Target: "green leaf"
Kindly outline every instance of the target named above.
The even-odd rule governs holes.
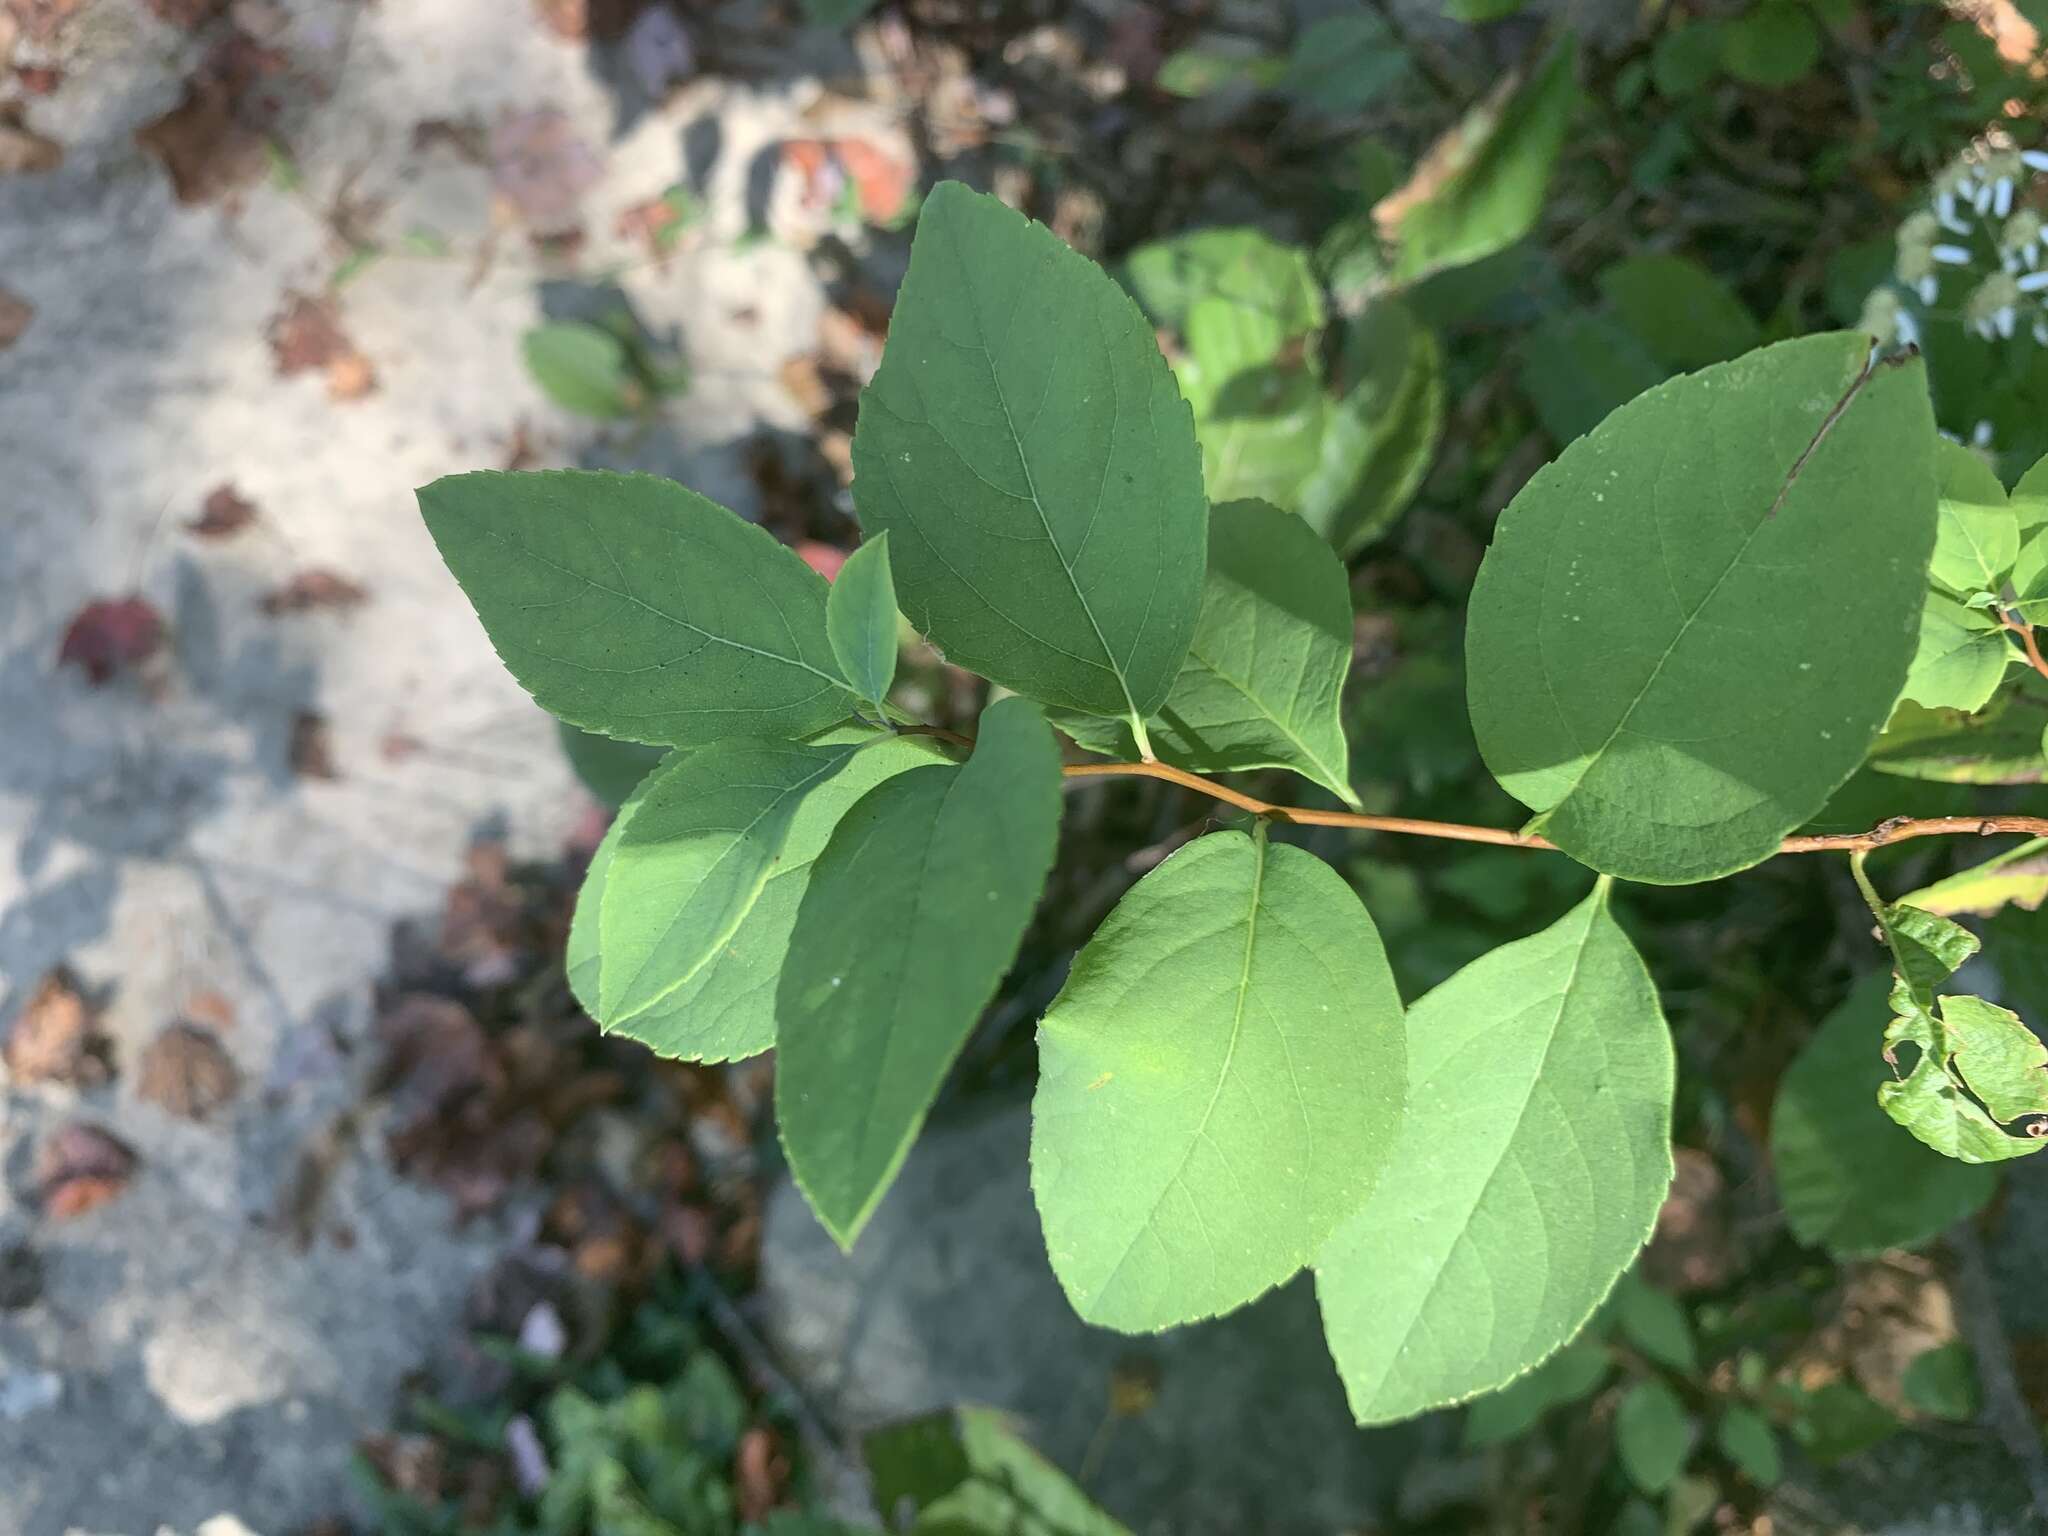
[[[1519,383],[1554,441],[1568,443],[1594,430],[1606,417],[1667,378],[1667,373],[1632,332],[1611,316],[1595,312],[1564,312],[1548,316],[1531,331],[1520,348]]]
[[[540,388],[554,403],[577,414],[606,420],[630,415],[644,403],[644,394],[635,376],[628,350],[618,337],[601,328],[582,322],[555,322],[528,331],[522,339],[522,353],[527,366]]]
[[[1316,1262],[1325,1331],[1356,1418],[1363,1423],[1391,1421],[1494,1389],[1532,1368],[1580,1331],[1649,1236],[1673,1172],[1669,1141],[1674,1065],[1670,1038],[1643,962],[1610,914],[1605,885],[1550,928],[1484,955],[1422,998],[1409,1013],[1409,1111],[1391,1160],[1371,1198],[1339,1228]]]
[[[1131,1536],[1127,1529],[1094,1505],[1074,1482],[1008,1428],[1000,1415],[986,1408],[957,1408],[869,1433],[863,1447],[879,1508],[913,1512],[913,1536]]]
[[[1905,1077],[1880,1086],[1880,1103],[1892,1118],[1941,1154],[1972,1164],[2004,1161],[2036,1153],[2048,1144],[2048,1050],[2015,1014],[1970,996],[1946,995],[1931,1010],[1907,982],[1899,982],[1890,996],[1895,1016],[1884,1037],[1887,1059],[1898,1062],[1900,1046],[1912,1044],[1920,1054]]]
[[[1322,297],[1305,252],[1247,226],[1199,230],[1139,246],[1128,258],[1126,276],[1133,294],[1156,323],[1185,335],[1192,305],[1205,298],[1222,299],[1265,316],[1282,339],[1313,334],[1325,324]]]
[[[1885,1440],[1900,1428],[1898,1419],[1864,1393],[1846,1382],[1836,1379],[1810,1392],[1796,1394],[1799,1413],[1792,1426],[1794,1435],[1810,1457],[1824,1465],[1844,1460]]]
[[[1904,1397],[1916,1410],[1935,1418],[1963,1424],[1975,1421],[1982,1409],[1982,1395],[1970,1349],[1958,1340],[1917,1354],[1907,1365],[1899,1381]]]
[[[1723,22],[1681,16],[1677,23],[1659,37],[1652,55],[1652,78],[1659,92],[1668,97],[1682,98],[1698,91],[1722,73]],[[1888,271],[1893,242],[1886,241]]]
[[[1143,314],[1112,280],[1046,230],[989,197],[945,181],[924,204],[880,368],[863,395],[854,446],[856,504],[865,529],[895,533],[890,552],[900,600],[914,625],[960,666],[1046,703],[1097,714],[1146,717],[1162,704],[1181,663],[1200,605],[1207,508],[1192,420]]]
[[[1605,1344],[1581,1337],[1568,1344],[1534,1370],[1474,1400],[1467,1411],[1463,1440],[1467,1450],[1521,1436],[1554,1408],[1583,1399],[1597,1389],[1609,1375],[1613,1361]]]
[[[631,741],[691,745],[737,736],[784,737],[808,734],[845,719],[855,703],[837,673],[825,632],[824,579],[761,529],[671,481],[645,475],[550,471],[472,473],[440,479],[418,491],[420,507],[441,555],[463,587],[504,663],[542,706],[572,724]]]
[[[1174,371],[1195,416],[1207,489],[1218,503],[1249,498],[1266,500],[1293,510],[1305,485],[1318,471],[1331,402],[1303,358],[1281,359],[1287,339],[1271,314],[1219,299],[1202,297],[1189,308],[1188,351]]]
[[[1982,708],[1998,690],[2014,654],[1998,621],[1938,591],[1928,591],[1922,611],[1918,643],[1901,697],[1929,709],[1949,708],[1969,712]]]
[[[1308,108],[1334,114],[1361,112],[1408,72],[1408,59],[1385,21],[1372,11],[1360,8],[1326,16],[1306,27],[1295,41],[1285,70],[1277,83],[1277,91]]]
[[[1782,1456],[1775,1433],[1766,1419],[1752,1408],[1738,1403],[1725,1409],[1716,1428],[1715,1441],[1718,1448],[1751,1482],[1764,1489],[1772,1488],[1781,1480],[1783,1473]]]
[[[558,735],[573,771],[596,799],[616,812],[666,754],[663,749],[585,731],[564,722],[557,722]]]
[[[1769,0],[1720,25],[1722,61],[1730,73],[1748,83],[1769,88],[1786,86],[1808,75],[1820,58],[1821,37],[1817,26],[1801,5],[1789,0]]]
[[[1802,1049],[1781,1080],[1770,1123],[1772,1161],[1789,1227],[1800,1242],[1821,1246],[1841,1257],[1856,1257],[1891,1248],[1918,1246],[1983,1207],[1997,1188],[1995,1172],[1944,1158],[1900,1132],[1877,1103],[1878,1088],[1890,1079],[1881,1050],[1888,1018],[1888,978],[1881,972],[1862,978]]]
[[[1578,94],[1575,78],[1576,47],[1567,41],[1524,81],[1507,81],[1433,148],[1409,184],[1379,206],[1396,242],[1395,279],[1409,285],[1434,272],[1475,263],[1513,244],[1534,227]]]
[[[1966,915],[1990,916],[2009,905],[2030,912],[2039,910],[2048,897],[2048,838],[2032,839],[1968,869],[1949,876],[1900,898],[1900,904],[1947,917]]]
[[[2008,689],[1980,711],[1926,710],[1910,703],[1901,704],[1871,750],[1871,766],[1881,773],[1939,782],[1985,784],[2032,784],[2048,778],[2048,761],[2044,761],[2042,733],[2048,726],[2048,693],[2023,672],[2019,689]]]
[[[875,8],[877,0],[802,0],[802,7],[807,21],[814,26],[846,27]]]
[[[1354,893],[1327,864],[1298,848],[1268,843],[1263,822],[1256,833],[1216,832],[1180,850],[1133,886],[1082,951],[1039,1029],[1040,1077],[1033,1108],[1032,1181],[1052,1267],[1083,1320],[1130,1333],[1225,1313],[1287,1279],[1311,1261],[1333,1229],[1372,1192],[1402,1116],[1404,1074],[1399,999],[1374,926]]]
[[[948,762],[935,742],[923,737],[898,737],[860,728],[830,732],[817,746],[861,746],[844,768],[815,787],[797,808],[779,857],[753,906],[723,946],[716,960],[618,1031],[666,1057],[715,1062],[753,1056],[775,1045],[775,992],[814,863],[845,811],[876,785],[906,770]],[[597,919],[612,852],[636,803],[629,801],[596,852],[578,901],[568,947],[569,980],[586,1012],[597,1018],[599,962]]]
[[[1397,301],[1381,298],[1345,327],[1337,366],[1346,391],[1326,410],[1317,468],[1305,483],[1291,489],[1292,507],[1347,557],[1386,530],[1415,496],[1433,463],[1442,431],[1446,390],[1442,349],[1434,333]]]
[[[1982,590],[1997,591],[2019,554],[2019,525],[2000,480],[1976,453],[1947,439],[1936,439],[1936,467],[1939,483],[1939,518],[1937,539],[1930,575],[1959,596]]]
[[[1605,269],[1597,280],[1602,294],[1627,326],[1669,370],[1688,371],[1730,359],[1757,347],[1763,341],[1762,327],[1734,292],[1717,276],[1689,258],[1667,253],[1641,253],[1624,258]]]
[[[1695,1427],[1677,1395],[1659,1379],[1637,1381],[1622,1398],[1615,1415],[1616,1449],[1624,1471],[1636,1486],[1649,1495],[1663,1492],[1677,1478],[1691,1452]]]
[[[1696,1374],[1700,1363],[1689,1319],[1681,1303],[1632,1272],[1624,1275],[1613,1292],[1614,1315],[1624,1337],[1648,1359],[1686,1374]]]
[[[1273,88],[1286,69],[1286,59],[1274,54],[1184,47],[1171,53],[1162,63],[1153,81],[1160,90],[1186,98],[1199,98],[1233,85],[1242,85],[1258,91]]]
[[[1061,806],[1059,756],[1052,733],[1032,705],[1012,697],[984,712],[974,753],[965,766],[919,768],[887,778],[845,812],[811,871],[777,986],[778,1055],[775,1092],[779,1128],[795,1180],[833,1237],[849,1248],[896,1174],[951,1064],[1016,953],[1053,859]]]
[[[887,532],[865,542],[848,557],[828,591],[827,633],[839,666],[857,694],[880,711],[894,678],[898,655],[898,617],[888,550]]]
[[[1862,761],[1900,693],[1912,653],[1934,534],[1933,429],[1919,361],[1864,373],[1869,343],[1859,335],[1828,335],[1781,344],[1664,384],[1623,408],[1534,477],[1501,517],[1471,595],[1467,647],[1471,710],[1481,753],[1504,787],[1539,814],[1531,825],[1593,868],[1631,880],[1675,884],[1721,876],[1769,857],[1782,837],[1815,814]]]
[[[1218,505],[1211,513],[1207,583],[1200,618],[1185,661],[1164,706],[1147,724],[1152,747],[1161,761],[1209,774],[1275,766],[1293,768],[1355,806],[1348,780],[1348,753],[1339,706],[1354,643],[1348,575],[1326,545],[1301,520],[1260,502]],[[1053,723],[1089,750],[1129,759],[1139,754],[1126,723],[1055,712]]]
[[[758,899],[805,795],[845,765],[853,749],[732,741],[673,755],[635,797],[635,808],[613,850],[604,883],[599,934],[602,968],[598,1020],[609,1028],[625,1024],[689,981],[719,954]]]

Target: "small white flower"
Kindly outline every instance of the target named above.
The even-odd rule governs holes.
[[[1918,296],[1923,304],[1931,306],[1937,301],[1939,293],[1938,280],[1931,274],[1920,280],[1917,286]]]
[[[1900,308],[1894,318],[1894,338],[1899,345],[1907,347],[1918,345],[1920,336],[1916,322],[1909,311]],[[2037,332],[2043,327],[2037,324]]]
[[[1997,309],[1992,318],[2001,338],[2010,339],[2014,336],[2017,324],[2017,309],[2013,306],[2007,305]]]
[[[2033,271],[2018,279],[2017,286],[2020,293],[2033,293],[2048,290],[2048,271]]]
[[[1979,215],[1989,212],[1993,196],[1993,189],[1990,184],[1979,182],[1972,203]]]
[[[1934,261],[1947,265],[1966,266],[1973,262],[1972,254],[1967,248],[1951,244],[1941,244],[1933,247],[1930,253]]]
[[[2032,332],[2035,343],[2048,348],[2048,321],[2037,320],[2033,325]]]
[[[1996,216],[2002,219],[2008,216],[2012,207],[2014,192],[2014,185],[2010,177],[2001,176],[1994,187],[1993,210]]]
[[[1973,445],[1980,448],[1987,447],[1991,442],[1993,434],[1993,424],[1987,419],[1978,422],[1973,430],[1971,440]]]
[[[1971,227],[1957,216],[1954,192],[1943,190],[1936,200],[1936,216],[1939,223],[1952,232],[1966,235]]]
[[[2048,173],[2048,153],[2040,150],[2023,151],[2020,156],[2021,161],[2029,168],[2038,172]]]

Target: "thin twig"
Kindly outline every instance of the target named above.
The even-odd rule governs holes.
[[[1491,827],[1340,811],[1305,809],[1274,804],[1215,783],[1199,775],[1161,763],[1101,762],[1066,765],[1063,771],[1068,778],[1140,776],[1172,782],[1255,815],[1297,824],[1330,826],[1551,851],[1558,846],[1538,835]],[[1928,818],[1893,818],[1866,832],[1796,836],[1783,839],[1777,852],[1788,854],[1862,851],[1925,836],[2015,834],[2048,837],[2048,817],[2001,815]]]
[[[2048,658],[2045,658],[2037,640],[2034,627],[2030,622],[2016,618],[2009,613],[2001,613],[2002,626],[2018,636],[2030,665],[2044,677],[2048,677]]]

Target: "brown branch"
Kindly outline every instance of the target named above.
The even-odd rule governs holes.
[[[1499,828],[1331,810],[1311,810],[1269,803],[1192,773],[1162,763],[1094,762],[1068,765],[1062,771],[1069,779],[1135,775],[1171,782],[1255,815],[1297,824],[1329,826],[1552,851],[1557,846],[1541,836]],[[1894,818],[1867,832],[1797,836],[1784,839],[1778,851],[1785,854],[1864,851],[1897,842],[1927,836],[2016,834],[2048,837],[2048,817],[2001,815],[1968,817]]]
[[[2019,638],[2031,666],[2044,677],[2048,677],[2048,658],[2045,658],[2036,637],[2034,626],[2027,621],[2014,618],[2010,613],[2001,613],[2000,617],[2004,628],[2016,634]]]

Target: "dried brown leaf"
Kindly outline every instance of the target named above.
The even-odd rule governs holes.
[[[12,1079],[20,1085],[49,1082],[75,1087],[93,1087],[107,1082],[113,1074],[110,1042],[100,1030],[97,1013],[65,971],[55,970],[45,976],[13,1024],[0,1051]]]
[[[369,592],[359,584],[329,569],[315,567],[296,572],[282,585],[266,595],[261,602],[263,613],[273,616],[323,610],[344,611],[359,607],[368,600]]]
[[[212,1032],[192,1023],[178,1022],[164,1028],[144,1051],[137,1065],[136,1095],[181,1118],[203,1121],[229,1103],[240,1090],[240,1074],[232,1057]]]
[[[85,671],[88,681],[96,686],[111,680],[118,672],[136,666],[154,654],[164,641],[165,627],[159,611],[143,597],[133,594],[121,598],[92,600],[83,606],[73,617],[60,644],[59,664],[76,664]]]
[[[127,1188],[138,1161],[133,1150],[112,1133],[86,1122],[70,1122],[48,1135],[38,1149],[31,1177],[46,1215],[57,1220],[74,1219],[118,1197]]]
[[[334,761],[330,730],[326,717],[313,710],[300,710],[294,715],[287,747],[287,759],[292,772],[300,778],[333,781],[340,777]]]
[[[23,335],[34,316],[34,308],[23,299],[0,286],[0,350],[5,350]]]
[[[254,521],[258,512],[256,505],[239,494],[231,484],[225,482],[210,491],[202,503],[200,514],[186,523],[187,530],[199,537],[211,539],[224,538],[241,530]]]
[[[39,174],[55,171],[62,163],[65,154],[61,144],[28,128],[22,120],[19,106],[0,106],[0,175]]]

